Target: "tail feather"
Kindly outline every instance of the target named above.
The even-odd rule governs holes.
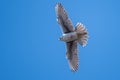
[[[87,30],[85,28],[82,23],[77,23],[76,26],[75,31],[77,32],[78,36],[78,41],[81,46],[85,46],[87,43],[88,38],[87,34],[88,34]]]

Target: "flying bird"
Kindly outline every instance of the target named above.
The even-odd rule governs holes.
[[[67,15],[66,11],[65,10],[61,4],[62,3],[57,3],[55,7],[55,8],[57,19],[58,24],[61,26],[62,32],[62,36],[59,38],[60,40],[65,42],[66,46],[66,56],[68,60],[69,66],[72,71],[77,71],[78,69],[78,56],[77,43],[78,43],[82,46],[84,47],[86,45],[88,37],[87,36],[88,32],[87,31],[83,25],[83,24],[78,22],[76,25],[75,29],[74,29],[72,24],[70,20]]]

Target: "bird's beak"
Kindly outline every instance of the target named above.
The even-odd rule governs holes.
[[[61,38],[58,39],[61,41]]]
[[[62,37],[59,37],[60,42],[62,39]]]

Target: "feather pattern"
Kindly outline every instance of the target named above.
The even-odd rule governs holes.
[[[74,30],[71,22],[70,19],[68,19],[67,13],[65,11],[63,7],[60,3],[57,3],[55,7],[57,18],[58,23],[60,24],[62,28],[62,32],[65,33],[73,32]]]
[[[68,42],[66,43],[66,47],[67,51],[66,54],[70,68],[72,71],[76,71],[78,68],[78,61],[77,48],[77,41],[70,41],[72,42]]]
[[[68,64],[69,64],[71,70],[73,71],[77,71],[78,69],[78,54],[77,47],[77,43],[80,43],[81,46],[85,46],[87,42],[87,37],[88,39],[87,34],[88,34],[87,31],[83,25],[84,24],[78,23],[77,24],[75,29],[74,29],[70,20],[67,15],[67,14],[64,9],[62,5],[59,3],[57,3],[55,7],[55,8],[57,19],[58,24],[61,26],[62,32],[63,34],[60,38],[60,40],[65,42],[66,44],[66,56],[68,60]]]
[[[78,37],[78,41],[81,46],[85,46],[87,43],[88,38],[87,34],[88,34],[86,29],[85,28],[82,23],[77,23],[75,30],[77,33]]]

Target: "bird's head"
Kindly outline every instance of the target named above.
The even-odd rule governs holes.
[[[63,36],[60,36],[59,39],[61,41],[63,41]]]

